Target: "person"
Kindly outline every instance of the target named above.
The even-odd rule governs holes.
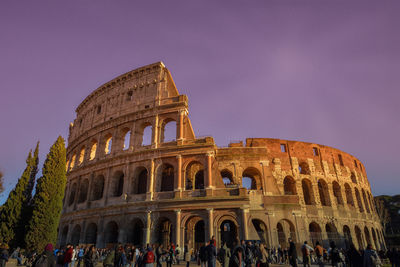
[[[292,239],[290,238],[288,239],[289,243],[289,251],[288,249],[289,264],[293,267],[297,267],[297,254],[296,247]]]
[[[363,267],[378,267],[382,265],[379,257],[376,251],[372,249],[372,245],[370,244],[368,244],[365,251],[364,250],[363,263]]]
[[[176,245],[175,251],[176,257],[176,261],[179,266],[180,259],[182,254],[181,249],[177,243]]]
[[[73,246],[71,244],[67,244],[66,250],[65,250],[63,263],[64,267],[74,267],[72,266],[71,265],[73,254]]]
[[[303,244],[301,249],[303,258],[303,266],[306,267],[306,266],[311,267],[311,262],[310,255],[313,251],[313,248],[308,245],[306,240],[305,242],[304,240],[304,244]]]
[[[317,259],[317,262],[320,267],[324,267],[323,254],[324,253],[323,248],[320,244],[318,240],[314,249]]]
[[[206,252],[207,254],[206,250],[207,242],[206,244],[201,246],[199,250],[199,258],[201,267],[207,267],[207,257],[208,259]]]
[[[157,267],[162,267],[161,258],[164,253],[163,248],[163,244],[160,244],[156,250],[156,257]],[[137,266],[140,267],[140,266],[141,265]]]
[[[242,267],[244,263],[243,259],[244,251],[243,247],[241,245],[239,240],[238,239],[234,241],[234,248],[229,261],[229,267]]]
[[[113,248],[112,250],[110,250],[108,254],[106,256],[103,262],[103,266],[106,267],[113,267],[114,263],[115,251]]]
[[[245,266],[247,267],[251,267],[253,260],[252,244],[251,241],[247,241],[246,245],[245,246]]]
[[[145,267],[153,267],[154,265],[155,260],[155,256],[153,250],[153,249],[150,245],[147,249],[147,250],[144,256],[144,261]]]
[[[172,265],[174,258],[174,250],[172,246],[171,245],[167,247],[167,257],[166,259],[167,267],[172,267]]]
[[[266,249],[265,248],[264,244],[260,244],[259,246],[260,250],[259,260],[260,264],[260,267],[267,267],[269,266],[268,259],[268,254]]]
[[[118,265],[118,267],[127,267],[128,262],[127,259],[126,253],[124,248],[122,245],[120,248],[120,255]]]
[[[229,260],[231,256],[231,252],[230,250],[227,246],[225,242],[224,242],[220,249],[218,253],[218,257],[221,264],[221,267],[229,267]]]
[[[186,263],[186,267],[189,267],[193,252],[193,248],[188,249],[188,245],[185,245],[184,252],[184,259]]]
[[[56,267],[56,258],[54,254],[53,247],[54,246],[50,243],[46,245],[42,254],[37,257],[36,258],[32,264],[32,267]]]
[[[78,262],[77,267],[80,267],[81,263],[83,259],[84,253],[84,249],[82,245],[79,249],[77,257],[78,258]]]
[[[334,241],[331,241],[330,244],[330,255],[331,265],[337,267],[340,265],[341,261],[340,253],[338,248],[336,246]]]
[[[207,266],[210,267],[216,267],[216,255],[217,257],[216,247],[214,245],[214,240],[212,239],[210,239],[209,243],[206,248],[207,262]]]
[[[355,247],[354,242],[353,244],[351,241],[349,250],[347,254],[348,260],[350,267],[361,267],[362,265],[362,257],[360,253]]]
[[[5,267],[6,263],[7,261],[8,263],[9,255],[7,248],[9,247],[5,244],[0,244],[0,267]]]
[[[94,267],[96,263],[97,259],[97,254],[96,249],[94,245],[92,245],[86,252],[84,256],[85,267]]]

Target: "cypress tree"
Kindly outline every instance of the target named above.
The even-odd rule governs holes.
[[[22,209],[23,205],[26,200],[26,196],[25,192],[29,182],[31,174],[32,166],[32,155],[30,150],[28,157],[26,161],[27,165],[22,175],[19,179],[14,189],[10,193],[7,200],[2,207],[0,215],[0,242],[8,243],[12,246],[16,245],[15,236],[18,224],[21,219]]]
[[[34,249],[38,251],[41,251],[47,243],[55,243],[57,238],[57,229],[59,222],[62,209],[62,204],[66,182],[66,151],[64,141],[61,135],[51,147],[43,166],[42,175],[37,182],[35,195],[33,198],[33,205],[32,216],[29,222],[28,229],[25,239],[27,249]]]
[[[4,191],[3,182],[3,174],[0,170],[0,194]]]

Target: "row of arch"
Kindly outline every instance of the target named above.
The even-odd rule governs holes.
[[[111,151],[123,150],[127,150],[132,147],[145,146],[150,146],[153,142],[153,128],[151,122],[147,122],[142,124],[140,128],[136,131],[134,136],[132,136],[132,130],[126,127],[121,130],[119,135],[117,135],[117,140],[115,143],[112,133],[105,134],[100,143],[103,155],[107,155],[111,153]],[[88,152],[86,146],[82,146],[79,151],[73,153],[71,159],[67,161],[67,165],[66,167],[67,171],[72,170],[76,166],[81,165],[84,161],[86,159],[90,161],[94,159],[98,154],[98,143],[97,139],[91,139],[90,146]],[[177,137],[176,122],[174,119],[168,118],[161,123],[161,133],[159,137],[159,143],[169,142],[174,141]],[[135,141],[132,137],[136,138]]]
[[[337,205],[344,205],[345,201],[349,206],[354,207],[355,205],[352,190],[349,184],[347,183],[344,184],[344,188],[346,200],[342,197],[342,189],[340,185],[337,181],[332,181],[332,194],[335,200]],[[364,212],[364,206],[367,213],[372,213],[375,209],[373,198],[370,192],[367,192],[363,189],[361,189],[361,195],[359,189],[354,186],[354,193],[357,201],[358,207],[360,212]],[[316,205],[316,200],[312,183],[309,179],[305,178],[301,180],[301,186],[305,205]],[[319,199],[322,206],[332,206],[331,196],[330,191],[328,185],[324,179],[319,179],[317,183]],[[283,181],[284,187],[284,195],[297,195],[297,187],[296,182],[294,178],[290,176],[286,176]]]

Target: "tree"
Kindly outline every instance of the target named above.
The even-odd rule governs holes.
[[[386,232],[386,228],[388,224],[390,221],[390,215],[388,210],[386,206],[385,207],[385,202],[383,199],[377,198],[376,199],[376,210],[381,221],[384,232],[385,234]]]
[[[60,135],[51,147],[43,166],[42,171],[42,177],[39,178],[37,182],[35,195],[32,202],[33,206],[32,215],[28,226],[28,230],[25,238],[26,248],[38,251],[42,250],[47,243],[55,243],[57,238],[57,229],[61,215],[63,198],[66,184],[66,152],[64,140]]]
[[[0,170],[0,194],[4,191],[3,182],[3,174]]]
[[[22,175],[19,179],[14,189],[10,193],[0,212],[0,242],[11,243],[12,246],[17,245],[17,240],[15,240],[15,236],[18,226],[20,222],[24,203],[26,203],[27,197],[26,192],[29,182],[31,176],[32,166],[32,155],[30,150],[26,163],[26,167]]]

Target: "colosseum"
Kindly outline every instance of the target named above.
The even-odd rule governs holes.
[[[286,246],[289,236],[298,244],[306,240],[312,243],[320,241],[327,247],[329,241],[334,240],[342,247],[348,246],[351,240],[357,247],[365,247],[368,242],[378,249],[385,247],[382,231],[364,166],[356,157],[334,148],[318,144],[267,138],[247,138],[245,142],[234,142],[225,147],[218,147],[212,137],[196,138],[188,114],[188,97],[180,95],[168,70],[161,61],[126,73],[104,84],[87,96],[76,109],[76,119],[70,124],[67,153],[67,184],[59,230],[58,244],[94,244],[98,247],[106,247],[118,242],[139,245],[150,243],[187,245],[196,249],[214,235],[218,246],[224,241],[231,246],[234,239],[259,240],[266,243],[269,247]]]

